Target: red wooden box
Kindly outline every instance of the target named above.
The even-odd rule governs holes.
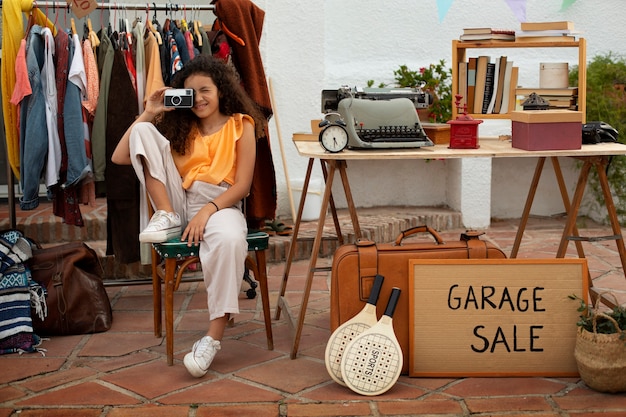
[[[527,150],[567,150],[580,149],[582,144],[582,127],[583,121],[582,112],[566,110],[528,110],[511,112],[512,130],[512,147]]]

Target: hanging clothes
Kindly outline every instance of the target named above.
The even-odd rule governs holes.
[[[111,69],[111,82],[109,87],[106,120],[106,164],[105,177],[108,213],[107,218],[107,254],[114,254],[117,260],[122,263],[132,263],[140,260],[139,229],[139,183],[132,166],[117,165],[111,162],[111,155],[125,132],[134,121],[138,114],[137,99],[126,65],[123,51],[118,49],[114,51],[113,63]]]
[[[134,50],[134,58],[136,74],[137,99],[138,107],[138,113],[141,114],[144,108],[144,100],[146,79],[145,58],[145,49],[143,40],[145,31],[143,23],[141,21],[137,21],[132,31]]]
[[[53,214],[62,218],[66,224],[80,227],[85,226],[80,209],[79,200],[77,194],[77,187],[62,187],[59,185],[51,189],[53,204]],[[64,108],[70,63],[71,52],[70,43],[71,45],[70,37],[66,31],[59,31],[55,37],[55,48],[56,52],[55,61],[57,89],[57,108]],[[57,112],[57,121],[59,137],[62,153],[60,172],[60,184],[64,184],[67,180],[68,160],[66,138],[66,129],[64,112]],[[72,126],[67,126],[67,130],[71,132],[73,128]]]
[[[265,12],[248,0],[213,0],[216,18],[227,28],[226,32],[243,42],[230,42],[232,47],[234,64],[241,77],[243,86],[252,99],[257,103],[268,120],[272,115],[271,104],[263,65],[259,48]],[[249,227],[255,229],[264,225],[265,220],[271,220],[275,218],[277,205],[276,184],[276,178],[269,139],[267,134],[265,138],[257,138],[257,155],[252,185],[249,197],[246,200],[246,213]]]
[[[19,144],[20,156],[20,183],[23,193],[19,201],[22,210],[32,210],[39,206],[39,185],[45,162],[48,146],[47,132],[46,117],[46,103],[41,78],[45,52],[45,42],[43,36],[43,28],[38,25],[33,25],[28,34],[26,46],[26,59],[32,95],[24,97],[20,106],[20,114],[19,118],[20,126]]]
[[[45,177],[45,185],[49,188],[59,183],[60,176],[61,154],[61,149],[58,131],[56,75],[53,57],[55,53],[55,44],[53,35],[49,28],[43,28],[42,33],[45,45],[44,50],[44,63],[42,69],[42,89],[44,93],[46,108],[45,107],[48,142],[48,147]]]
[[[23,21],[22,5],[21,1],[5,1],[2,5],[2,37],[0,82],[2,90],[2,103],[8,162],[16,178],[20,180],[20,144],[19,129],[20,125],[18,108],[10,102],[16,81],[15,64],[18,50],[21,42],[25,37]],[[34,9],[31,13],[34,24],[50,28],[56,35],[56,28],[39,9]]]
[[[98,63],[100,86],[98,100],[92,130],[92,143],[93,161],[94,177],[95,181],[104,184],[105,180],[105,172],[107,163],[106,140],[106,128],[108,105],[108,95],[111,82],[111,73],[114,57],[114,47],[106,31],[101,30],[99,34],[100,40],[100,45],[98,49]],[[102,192],[105,192],[104,185],[102,185]]]

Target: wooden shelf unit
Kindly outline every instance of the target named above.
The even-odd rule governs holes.
[[[584,123],[586,119],[586,42],[584,38],[580,38],[575,41],[538,42],[496,41],[468,41],[452,40],[452,93],[453,97],[458,93],[458,62],[467,61],[467,49],[498,49],[521,48],[578,48],[578,110],[582,112]],[[478,119],[505,119],[510,118],[509,113],[501,114],[483,114],[479,113],[470,115]],[[452,119],[456,119],[458,112],[454,105],[454,98],[453,98]]]

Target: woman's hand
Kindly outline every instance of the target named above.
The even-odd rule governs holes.
[[[190,220],[181,237],[182,241],[187,241],[187,246],[198,245],[203,238],[205,227],[212,213],[211,209],[212,205],[206,206],[199,210],[194,217]]]
[[[175,109],[173,108],[169,108],[164,105],[164,92],[172,87],[162,87],[151,94],[146,102],[144,112],[150,114],[153,118],[157,115],[165,111],[170,111]]]

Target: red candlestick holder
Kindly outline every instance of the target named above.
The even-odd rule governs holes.
[[[475,149],[479,148],[478,139],[478,125],[484,121],[473,118],[467,114],[467,104],[464,104],[461,108],[460,104],[462,96],[457,94],[455,97],[455,105],[459,113],[456,119],[447,122],[450,126],[450,143],[449,148],[454,149]]]

